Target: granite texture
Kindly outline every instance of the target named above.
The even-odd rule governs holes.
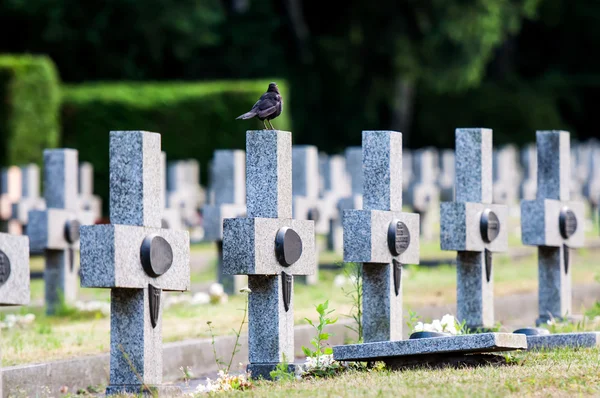
[[[294,196],[292,204],[294,219],[303,220],[307,220],[309,213],[312,209],[316,209],[319,213],[319,219],[314,222],[315,233],[320,234],[327,234],[329,231],[329,219],[327,216],[327,210],[326,203],[324,200],[317,198],[310,198],[302,196]]]
[[[520,187],[520,195],[522,200],[535,200],[537,193],[537,150],[535,145],[531,144],[521,149],[521,164],[523,165],[524,177]]]
[[[204,240],[209,241],[223,240],[223,220],[227,218],[241,218],[245,216],[246,212],[246,206],[238,204],[222,204],[220,205],[205,205],[203,208],[203,214]]]
[[[362,136],[363,160],[363,209],[370,210],[402,211],[402,134],[394,131],[363,131]]]
[[[442,250],[471,251],[475,251],[480,252],[486,249],[495,252],[508,251],[508,207],[504,205],[487,204],[466,202],[445,202],[440,204],[440,242]],[[498,217],[500,225],[499,234],[492,242],[486,243],[482,238],[480,230],[481,217],[484,210],[491,209]]]
[[[30,279],[29,256],[29,239],[25,236],[16,236],[3,233],[0,233],[0,249],[6,256],[10,263],[10,275],[4,284],[0,285],[0,306],[25,305],[30,303]]]
[[[142,226],[160,228],[162,212],[161,203],[158,199],[163,191],[161,184],[161,134],[139,131],[110,131],[110,219],[112,224]]]
[[[566,268],[564,262],[564,246],[557,247],[539,246],[538,251],[538,300],[539,314],[538,323],[543,323],[553,318],[558,318],[573,315],[572,308],[572,287],[571,276],[573,264]]]
[[[294,145],[292,148],[292,192],[293,196],[299,196],[314,199],[319,198],[319,167],[318,150],[316,146],[308,145]]]
[[[394,259],[404,264],[418,264],[420,251],[419,246],[419,215],[410,213],[370,210],[344,210],[343,216],[344,244],[344,262],[361,262],[387,264]],[[394,219],[404,222],[408,228],[411,236],[410,244],[406,251],[398,256],[393,256],[388,247],[387,235],[389,226]]]
[[[290,132],[271,130],[258,130],[256,131],[248,131],[246,137],[246,200],[248,212],[248,217],[279,218],[292,218],[292,137]]]
[[[552,199],[564,201],[569,200],[570,160],[570,134],[565,131],[536,131],[538,173],[537,174],[538,187],[537,194],[537,200],[548,199]]]
[[[75,262],[74,254],[74,250],[59,250],[45,249],[45,256],[44,282],[46,314],[54,314],[62,302],[69,304],[75,303],[78,287],[78,268]]]
[[[27,232],[30,239],[30,246],[31,250],[36,251],[47,249],[57,250],[64,249],[74,249],[79,250],[79,241],[72,244],[68,243],[65,237],[64,229],[67,221],[72,220],[77,220],[83,225],[90,224],[90,217],[83,217],[74,210],[67,210],[52,208],[45,210],[34,210],[29,213],[29,221]]]
[[[225,219],[223,227],[223,257],[224,273],[229,274],[264,275],[277,275],[284,271],[292,275],[309,275],[316,272],[316,259],[314,222],[305,220],[260,218],[237,218],[235,219]],[[285,226],[292,228],[301,237],[303,248],[302,255],[298,261],[290,266],[284,267],[277,261],[275,251],[275,238],[278,230]]]
[[[352,195],[352,196],[344,198],[339,199],[337,206],[339,212],[343,215],[343,210],[359,210],[363,208],[363,195]]]
[[[445,337],[427,338],[411,340],[390,341],[338,346],[333,347],[334,359],[340,361],[375,361],[395,358],[404,356],[449,353],[477,353],[511,351],[527,348],[527,340],[525,335],[506,333],[485,333],[481,334],[473,334]]]
[[[545,335],[533,336],[527,336],[528,350],[537,350],[563,348],[563,347],[574,348],[580,347],[581,348],[588,348],[600,347],[600,332],[581,332],[579,333],[566,333]]]
[[[493,187],[492,172],[492,163],[493,159],[492,148],[493,133],[491,129],[481,128],[460,128],[455,131],[456,169],[456,184],[455,188],[456,202],[474,202],[492,204],[492,191]]]
[[[402,304],[402,276],[400,279],[400,287],[398,295],[395,294],[393,267],[389,264],[383,264],[363,263],[362,268],[362,279],[363,299],[362,310],[363,334],[364,342],[373,342],[395,340],[402,340],[403,317]]]
[[[351,180],[351,193],[354,195],[363,195],[363,179],[364,175],[363,170],[363,153],[361,146],[355,146],[346,148],[345,153],[345,157],[346,167],[347,171],[350,176]]]
[[[466,326],[473,330],[480,328],[491,328],[495,326],[494,313],[494,302],[493,279],[494,270],[493,265],[489,282],[486,276],[485,256],[485,252],[459,251],[457,254],[457,320],[460,322],[466,321]]]
[[[225,292],[229,295],[233,295],[240,294],[240,290],[248,285],[248,279],[246,275],[233,275],[225,274],[223,269],[222,246],[217,259],[217,282],[221,284]],[[222,245],[222,241],[216,243]]]
[[[246,165],[245,152],[242,150],[215,150],[212,163],[213,168],[211,173],[213,177],[211,181],[211,187],[214,192],[214,205],[227,204],[235,204],[245,206],[246,200]]]
[[[73,149],[46,149],[44,152],[44,196],[47,208],[52,208],[76,210],[78,198],[77,190],[78,180],[78,152]]]
[[[257,363],[253,364],[249,364],[247,367],[247,371],[251,373],[251,377],[254,379],[258,379],[271,380],[270,372],[276,370],[279,363]],[[288,372],[297,374],[299,370],[298,366],[294,364],[288,364]]]
[[[105,224],[81,227],[81,287],[110,288],[146,288],[149,283],[163,290],[184,291],[189,290],[190,284],[189,251],[189,232],[183,231],[123,225]],[[158,277],[151,277],[147,275],[142,267],[140,257],[140,249],[144,238],[151,234],[156,234],[164,238],[171,246],[173,253],[173,263],[169,270],[164,274]]]
[[[585,232],[583,226],[585,222],[585,206],[583,202],[550,200],[550,199],[543,200],[538,199],[533,201],[521,201],[521,237],[523,244],[537,246],[548,246],[557,247],[565,244],[570,247],[577,248],[584,246]],[[564,239],[560,233],[559,226],[559,219],[560,211],[565,205],[575,213],[578,223],[578,227],[573,235],[568,239]]]
[[[293,284],[289,311],[285,311],[284,307],[280,275],[248,275],[248,285],[251,291],[248,303],[248,338],[249,360],[250,364],[259,363],[280,363],[285,359],[291,363],[294,359],[294,326],[293,309],[294,305]]]
[[[159,318],[156,327],[152,327],[150,320],[148,297],[148,289],[111,289],[111,348],[110,371],[110,386],[133,385],[147,384],[152,385],[160,385],[162,381],[162,316],[164,300],[161,300]]]
[[[45,202],[42,198],[36,197],[30,197],[26,198],[22,198],[17,202],[12,204],[12,218],[16,220],[23,225],[27,225],[29,221],[29,212],[33,210],[41,210],[45,209]]]

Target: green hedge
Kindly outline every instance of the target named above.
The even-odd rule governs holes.
[[[5,166],[33,162],[41,164],[43,157],[43,149],[57,146],[59,139],[59,120],[60,92],[59,79],[53,63],[48,57],[43,56],[15,55],[0,55],[0,164]]]
[[[63,146],[78,149],[80,161],[89,161],[95,166],[95,192],[104,199],[105,209],[108,202],[109,161],[108,156],[109,130],[143,130],[162,133],[162,149],[166,151],[168,160],[194,158],[200,161],[202,169],[202,184],[206,185],[207,165],[215,149],[245,148],[245,130],[263,128],[259,120],[236,120],[237,116],[249,110],[262,93],[266,91],[270,80],[255,81],[217,81],[198,83],[175,82],[171,83],[98,83],[67,86],[63,88],[62,127]],[[285,82],[276,79],[285,101],[283,114],[272,122],[280,130],[290,130],[288,93]]]

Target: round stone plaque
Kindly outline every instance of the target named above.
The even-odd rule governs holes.
[[[480,221],[480,231],[482,238],[485,243],[490,243],[499,236],[500,228],[500,224],[499,220],[497,216],[493,211],[489,209],[485,209],[482,214]]]
[[[310,208],[307,214],[307,220],[312,220],[316,222],[319,221],[320,217],[320,213],[318,209],[316,208]]]
[[[303,248],[300,236],[292,229],[288,227],[282,227],[277,233],[275,240],[275,251],[277,260],[282,266],[286,267],[291,265],[298,261],[301,256]]]
[[[149,235],[143,240],[140,251],[140,258],[144,270],[150,277],[157,277],[168,271],[172,265],[173,261],[173,254],[171,246],[164,238],[156,234]]]
[[[561,235],[564,239],[568,239],[576,232],[578,225],[577,218],[574,212],[565,206],[561,209],[559,217],[559,227]]]
[[[73,244],[80,240],[80,227],[81,225],[79,221],[75,219],[70,219],[65,223],[64,230],[64,235],[65,239],[69,244]]]
[[[10,261],[8,257],[4,252],[0,250],[0,286],[4,284],[9,278],[11,273],[11,266]]]
[[[433,338],[436,337],[447,337],[452,336],[452,334],[443,332],[437,332],[423,331],[421,332],[415,332],[410,335],[409,339]]]
[[[393,256],[397,256],[401,254],[406,251],[410,244],[410,232],[407,226],[402,221],[398,220],[393,220],[390,224],[388,230],[388,247]]]

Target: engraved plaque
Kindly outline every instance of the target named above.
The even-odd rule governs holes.
[[[568,239],[576,232],[578,225],[577,218],[574,212],[565,206],[561,210],[559,217],[559,227],[561,235],[564,239]]]
[[[482,214],[480,221],[480,231],[482,239],[486,243],[490,243],[499,236],[500,228],[500,224],[499,220],[497,216],[494,212],[489,209],[485,209]]]
[[[388,247],[393,256],[397,256],[401,254],[406,251],[410,244],[410,232],[407,226],[403,222],[398,220],[395,220],[390,223],[388,230]]]
[[[168,271],[172,265],[173,259],[173,253],[170,244],[163,238],[155,234],[151,234],[143,240],[140,250],[140,257],[143,269],[150,277],[157,277]]]
[[[11,273],[11,266],[10,261],[8,257],[4,252],[0,250],[0,286],[4,284],[9,278]]]
[[[303,247],[301,238],[294,230],[288,227],[282,227],[277,233],[275,240],[275,251],[277,260],[282,266],[286,267],[291,265],[298,261],[302,254]]]
[[[70,244],[72,244],[78,241],[80,237],[80,222],[75,219],[71,219],[66,222],[64,228],[64,236],[66,241]]]

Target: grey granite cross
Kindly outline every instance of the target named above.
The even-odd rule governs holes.
[[[0,233],[0,306],[8,306],[25,305],[29,303],[30,299],[30,281],[29,258],[29,240],[27,236],[17,236],[4,233]],[[2,392],[2,379],[0,376],[0,396],[4,396]]]
[[[433,148],[423,148],[413,153],[413,169],[415,176],[408,190],[407,202],[420,217],[420,229],[421,237],[426,240],[432,240],[434,237],[434,229],[439,220],[438,210],[439,208],[440,190],[436,183],[436,177],[438,173],[438,158],[437,151]]]
[[[363,330],[365,342],[400,340],[402,336],[402,264],[419,264],[419,214],[402,213],[402,133],[390,131],[362,131],[363,173],[364,186],[363,193],[363,210],[344,210],[343,217],[344,243],[344,261],[362,263],[363,281]]]
[[[16,166],[2,168],[0,175],[0,231],[18,235],[22,234],[22,228],[20,223],[12,217],[13,213],[13,204],[18,202],[21,196],[22,191],[21,184],[21,169]]]
[[[79,166],[79,205],[82,210],[91,212],[95,220],[99,220],[102,216],[102,202],[101,198],[93,193],[94,187],[94,169],[92,164],[88,162],[82,162]]]
[[[132,393],[151,393],[144,388],[169,396],[178,392],[179,388],[162,385],[162,312],[163,308],[162,291],[187,291],[190,286],[189,247],[189,232],[161,228],[162,209],[159,197],[162,192],[161,183],[161,138],[159,134],[139,131],[111,131],[110,136],[110,224],[81,227],[81,287],[111,288],[111,327],[110,382],[105,394]]]
[[[162,228],[179,230],[184,229],[182,219],[179,208],[167,207],[167,181],[166,177],[167,171],[167,156],[165,151],[161,151],[161,171],[160,175],[161,181],[160,185],[161,187],[161,194],[159,197],[160,204],[159,206],[162,210],[162,215],[161,224]]]
[[[225,273],[237,275],[248,275],[249,289],[248,320],[249,370],[253,377],[270,378],[270,372],[284,360],[293,363],[294,358],[293,275],[310,275],[315,272],[315,237],[313,220],[292,220],[292,137],[290,132],[267,130],[247,131],[246,140],[246,190],[247,218],[225,219],[223,225],[223,264]]]
[[[456,169],[455,188],[456,195],[455,202],[441,202],[441,250],[457,250],[457,318],[459,322],[465,321],[467,327],[474,330],[494,327],[494,313],[492,252],[506,251],[508,244],[507,220],[508,214],[508,206],[491,204],[493,199],[492,166],[492,129],[472,128],[470,129],[456,129],[455,136]]]
[[[440,173],[437,181],[440,189],[440,198],[444,201],[453,201],[455,196],[454,187],[455,173],[456,175],[455,166],[455,152],[451,149],[446,149],[441,151],[440,158]]]
[[[78,206],[77,182],[78,166],[78,152],[73,149],[46,149],[44,153],[44,196],[46,204],[46,210],[31,210],[29,214],[28,235],[30,239],[30,251],[35,252],[44,252],[45,260],[45,268],[44,272],[46,313],[54,314],[61,303],[72,303],[76,299],[78,270],[75,259],[75,251],[79,250],[80,225],[93,224],[93,215],[89,212],[81,211]]]
[[[246,166],[245,152],[241,150],[216,150],[213,157],[211,175],[211,188],[214,201],[211,205],[205,205],[203,209],[205,241],[216,241],[218,252],[218,282],[222,284],[227,294],[238,294],[241,288],[247,285],[247,278],[242,275],[229,275],[224,273],[223,264],[223,220],[229,218],[244,217],[246,213]]]
[[[40,172],[38,164],[28,164],[20,167],[21,171],[21,195],[19,200],[13,204],[12,217],[21,224],[24,234],[26,234],[27,228],[29,211],[34,210],[43,210],[45,207],[45,202],[40,196]]]
[[[518,201],[518,181],[520,181],[520,166],[518,160],[516,145],[509,144],[502,147],[495,151],[493,156],[494,202],[511,206],[515,205]]]
[[[524,172],[523,180],[520,186],[520,196],[522,200],[533,200],[536,198],[537,184],[537,152],[535,144],[529,144],[521,150],[521,161]]]
[[[326,212],[325,216],[329,222],[329,229],[327,242],[328,250],[341,254],[343,253],[343,230],[341,226],[341,214],[338,207],[338,202],[343,198],[350,197],[351,193],[350,178],[346,169],[346,163],[345,158],[341,155],[333,155],[328,157],[323,167],[324,183],[324,187],[323,200],[325,204]]]

